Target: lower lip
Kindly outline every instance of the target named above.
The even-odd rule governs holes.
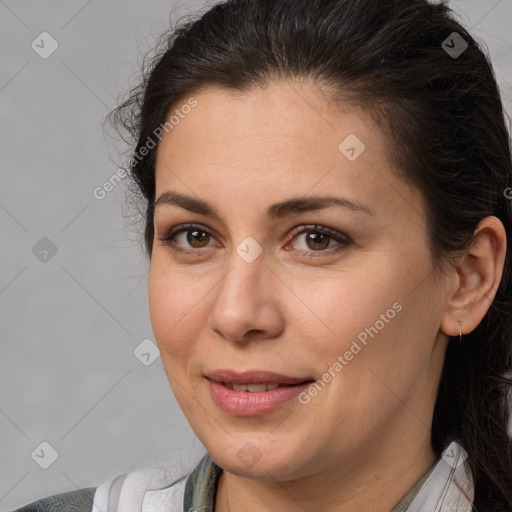
[[[307,382],[291,386],[283,387],[279,387],[270,391],[260,392],[235,391],[230,389],[218,382],[209,380],[212,396],[214,401],[222,410],[232,415],[239,416],[254,416],[269,413],[277,409],[282,405],[294,398],[307,388],[312,382]]]

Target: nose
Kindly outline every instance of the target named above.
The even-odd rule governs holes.
[[[263,252],[253,262],[248,262],[234,250],[229,261],[227,269],[213,291],[214,297],[208,321],[210,329],[225,340],[241,344],[245,344],[251,341],[277,337],[282,330],[284,323],[281,309],[278,301],[283,292],[277,288],[283,286],[273,271],[268,266]]]

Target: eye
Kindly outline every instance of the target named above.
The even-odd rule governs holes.
[[[169,245],[173,251],[190,254],[199,252],[195,249],[205,248],[212,237],[211,234],[200,226],[192,224],[185,224],[173,228],[163,237],[157,239],[165,245]],[[193,249],[187,249],[183,244],[188,244]],[[181,238],[181,241],[175,242]]]
[[[311,225],[301,226],[295,229],[290,233],[291,241],[286,244],[285,249],[288,249],[293,239],[301,235],[305,235],[304,242],[305,246],[302,251],[307,253],[313,257],[313,253],[324,253],[331,254],[338,251],[349,245],[351,241],[348,237],[336,231],[326,227],[315,224]],[[214,237],[199,225],[191,224],[185,224],[171,228],[165,236],[157,239],[164,245],[168,245],[173,251],[188,254],[199,254],[201,249],[207,248],[209,243]],[[334,245],[334,250],[327,251],[326,249],[332,249],[332,242],[339,242]]]
[[[331,254],[340,250],[349,245],[350,245],[351,241],[348,237],[338,232],[326,227],[315,224],[315,225],[302,226],[294,230],[290,235],[294,238],[299,238],[299,236],[305,235],[303,246],[305,251],[310,253],[326,253]],[[333,245],[332,242],[338,242],[338,244],[334,244],[334,250],[325,251],[327,249],[331,249]],[[286,247],[289,247],[290,243],[288,243]]]

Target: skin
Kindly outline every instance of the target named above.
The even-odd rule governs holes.
[[[156,197],[170,190],[208,201],[219,211],[219,219],[165,203],[155,208],[155,239],[149,271],[149,300],[152,325],[168,380],[187,420],[216,463],[223,468],[216,497],[216,511],[390,511],[437,459],[429,441],[433,409],[448,337],[473,331],[488,310],[501,278],[506,245],[504,227],[495,216],[482,220],[469,253],[435,280],[428,245],[422,194],[396,177],[384,136],[372,119],[353,107],[336,108],[310,83],[275,82],[243,94],[212,87],[193,95],[198,104],[160,141],[156,166]],[[239,371],[262,369],[299,377],[320,379],[359,335],[397,302],[403,307],[307,405],[293,399],[272,413],[251,417],[232,416],[223,411],[213,402],[205,372],[230,367]],[[299,196],[335,195],[365,203],[375,215],[336,206],[268,221],[262,214],[270,204]],[[312,228],[290,237],[293,228],[314,224],[327,227],[351,240],[348,245],[328,236],[320,247],[307,240]],[[355,134],[367,147],[355,161],[349,161],[337,147],[350,134]],[[248,236],[255,238],[263,252],[251,264],[240,257],[235,248]],[[204,239],[183,232],[166,244],[158,240],[181,223],[199,223]],[[261,458],[251,465],[236,454],[250,441]],[[193,254],[174,253],[172,246],[193,250]]]

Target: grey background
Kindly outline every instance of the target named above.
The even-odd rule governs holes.
[[[182,15],[204,10],[207,2],[93,0],[75,1],[44,0],[39,2],[0,0],[0,46],[3,58],[0,72],[1,158],[0,218],[2,249],[0,284],[1,345],[0,446],[0,511],[7,511],[40,497],[99,484],[113,476],[170,459],[182,450],[192,453],[192,461],[197,461],[202,451],[172,395],[159,358],[145,367],[133,352],[144,339],[153,339],[147,302],[147,263],[138,240],[137,226],[123,219],[122,206],[126,200],[122,183],[99,201],[92,193],[116,172],[119,159],[107,146],[101,130],[102,119],[116,103],[117,95],[136,79],[142,55],[153,45],[157,36]],[[512,110],[512,0],[470,1],[450,2],[474,36],[486,43],[510,114]],[[30,47],[42,32],[47,32],[58,42],[58,49],[45,60]],[[46,440],[59,454],[47,470],[36,464],[51,452],[37,447]],[[49,247],[43,237],[50,239],[58,252],[33,254]]]

